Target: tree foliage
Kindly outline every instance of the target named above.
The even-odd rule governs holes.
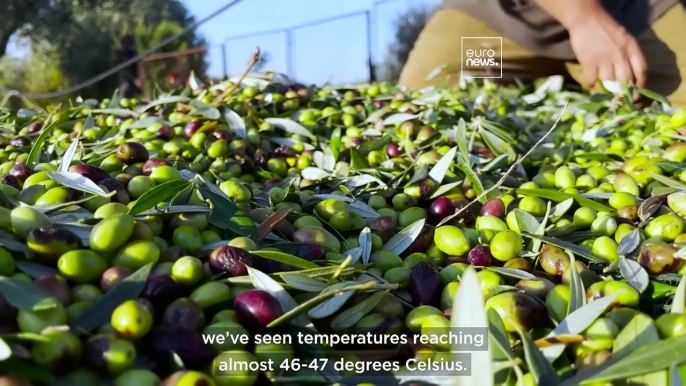
[[[396,83],[398,81],[400,74],[419,35],[425,26],[432,12],[425,6],[419,7],[412,7],[398,17],[395,22],[395,38],[388,48],[385,61],[382,70],[382,78],[387,81]]]
[[[152,47],[166,38],[175,34],[194,22],[193,17],[179,0],[0,0],[0,8],[12,9],[17,18],[16,24],[21,24],[12,30],[9,26],[0,32],[14,34],[30,42],[31,53],[20,60],[21,71],[16,73],[16,79],[1,79],[5,85],[26,92],[48,92],[56,80],[27,84],[19,75],[47,65],[56,67],[59,74],[59,89],[85,81],[113,67],[114,54],[119,47],[119,38],[125,34],[135,35],[138,52]],[[78,93],[83,96],[100,98],[109,97],[118,85],[118,76],[112,76]],[[205,45],[204,39],[192,31],[157,52],[168,52]],[[168,62],[151,62],[146,68],[147,81],[152,84],[164,81],[171,68]],[[197,54],[181,63],[186,73],[193,69],[198,76],[203,76],[206,68],[204,54]],[[17,68],[17,60],[5,58],[3,65],[5,75],[10,71],[6,67]],[[10,3],[22,4],[22,7],[7,5]],[[6,43],[0,51],[0,55],[4,53]],[[0,35],[1,44],[5,35]],[[49,58],[50,62],[40,62]],[[176,70],[180,64],[176,61]]]

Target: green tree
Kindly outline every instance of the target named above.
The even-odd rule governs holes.
[[[398,17],[395,22],[395,38],[392,44],[388,48],[388,52],[382,67],[382,79],[394,83],[398,81],[400,74],[419,35],[425,26],[432,12],[425,7],[412,7],[403,14]]]
[[[118,49],[120,36],[127,33],[136,36],[139,50],[146,49],[190,25],[194,20],[182,3],[176,0],[0,0],[0,13],[7,2],[34,6],[47,5],[33,16],[24,16],[19,27],[14,29],[6,28],[10,35],[15,34],[29,40],[31,44],[31,54],[22,60],[23,65],[40,66],[37,57],[51,58],[51,63],[57,66],[61,75],[61,88],[80,83],[108,70],[113,67],[114,52]],[[82,96],[102,98],[109,96],[118,85],[118,76],[112,76],[94,85],[77,93]],[[192,31],[164,48],[161,52],[201,46],[205,44],[201,36]],[[199,54],[187,65],[199,76],[203,77],[206,67],[203,54]],[[43,85],[35,84],[30,88],[19,88],[23,92],[38,93],[45,92],[52,87],[49,82]],[[22,15],[29,14],[22,5]],[[163,74],[163,70],[154,69],[156,73]],[[18,12],[20,8],[15,5],[12,9]],[[159,65],[155,62],[152,67]]]

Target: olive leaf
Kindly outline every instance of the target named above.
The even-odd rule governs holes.
[[[51,309],[57,307],[57,303],[54,297],[50,294],[32,285],[33,284],[19,279],[4,277],[0,276],[0,294],[2,294],[9,304],[16,308],[23,310],[30,310],[35,311]]]
[[[539,280],[538,277],[530,273],[518,269],[499,267],[492,266],[486,268],[486,269],[497,273],[506,276],[519,279],[534,280]]]
[[[343,330],[352,326],[375,308],[383,298],[388,291],[377,291],[361,302],[342,312],[333,319],[330,324],[331,328],[335,331]]]
[[[621,357],[614,357],[607,362],[587,372],[582,372],[573,377],[566,380],[562,383],[562,386],[569,386],[583,384],[598,381],[611,381],[617,379],[625,379],[640,375],[647,374],[662,370],[665,370],[683,363],[686,359],[686,334],[662,340],[650,344],[644,345]]]
[[[574,203],[574,198],[570,198],[558,203],[552,209],[550,219],[553,223],[566,214],[573,205]]]
[[[320,168],[314,167],[305,167],[301,172],[302,177],[310,180],[317,181],[325,179],[332,176],[332,174]]]
[[[188,97],[182,96],[164,96],[140,108],[139,112],[141,113],[147,111],[153,107],[162,105],[166,104],[177,103],[187,103],[192,101],[192,99]]]
[[[459,155],[465,165],[469,165],[470,161],[469,157],[470,151],[467,141],[466,125],[464,119],[460,118],[457,125],[454,127],[455,133],[455,139],[457,143],[459,151]]]
[[[590,208],[600,212],[615,212],[612,208],[591,199],[583,197],[580,195],[545,189],[514,189],[514,192],[527,196],[533,196],[543,198],[557,202],[561,202],[571,198],[579,204],[580,206]]]
[[[588,249],[557,238],[539,235],[531,234],[525,232],[521,232],[522,236],[540,240],[546,243],[554,245],[561,248],[570,250],[575,254],[584,257],[590,261],[596,263],[607,264],[607,260],[594,254]]]
[[[328,286],[325,282],[315,279],[311,278],[307,276],[295,273],[290,274],[285,274],[281,276],[285,283],[298,290],[308,292],[314,292],[319,293],[324,290]]]
[[[559,378],[551,363],[547,361],[545,356],[535,344],[528,332],[524,330],[516,323],[512,323],[512,324],[521,338],[522,344],[527,365],[534,379],[535,384],[540,385],[558,385],[560,382]]]
[[[567,316],[582,307],[586,304],[586,298],[584,285],[577,268],[574,254],[566,250],[565,252],[569,255],[570,259],[569,265],[567,269],[571,270],[570,287],[570,298],[567,312]]]
[[[537,234],[540,226],[540,224],[535,217],[521,209],[515,207],[514,211],[515,217],[519,230],[533,234]]]
[[[20,258],[15,258],[15,262],[17,269],[26,274],[34,278],[37,278],[43,275],[55,275],[60,276],[61,274],[57,269],[32,261]]]
[[[574,335],[579,334],[585,330],[596,320],[607,311],[609,306],[613,303],[619,294],[615,293],[595,300],[589,303],[569,314],[564,320],[560,322],[552,332],[547,335],[547,338],[552,338],[559,335]],[[554,362],[565,350],[565,344],[559,344],[546,347],[540,349],[543,354],[550,363]]]
[[[63,172],[67,172],[71,164],[72,160],[76,153],[79,143],[80,132],[79,132],[76,139],[74,139],[62,157],[58,171]]]
[[[265,250],[266,251],[254,251],[250,252],[251,254],[270,260],[282,263],[291,266],[304,269],[318,268],[319,266],[307,260],[300,258],[296,256],[281,252]]]
[[[267,137],[267,140],[282,146],[294,147],[298,144],[301,144],[306,151],[311,151],[316,150],[314,146],[310,144],[288,138],[278,137]]]
[[[340,309],[350,298],[355,292],[351,290],[340,292],[339,291],[344,288],[359,283],[347,281],[330,286],[322,292],[322,295],[329,294],[337,294],[336,296],[324,301],[313,308],[308,313],[309,317],[313,319],[322,319],[332,315]]]
[[[684,275],[682,275],[673,298],[670,313],[683,314],[686,310],[686,280]]]
[[[200,192],[202,196],[211,201],[215,208],[212,212],[211,218],[223,224],[226,228],[239,235],[249,237],[253,239],[258,239],[258,231],[252,219],[244,213],[220,190],[213,184],[205,182],[205,186],[200,186]]]
[[[12,350],[11,348],[5,341],[1,336],[0,338],[0,362],[9,359],[12,355]]]
[[[686,184],[682,182],[666,176],[649,171],[650,175],[657,181],[668,187],[673,188],[686,188]]]
[[[71,172],[58,172],[48,171],[47,173],[50,178],[59,183],[67,187],[77,190],[101,196],[105,196],[109,193],[106,192],[91,180],[77,173]]]
[[[182,180],[172,180],[158,185],[141,195],[135,202],[133,206],[129,209],[128,214],[135,216],[145,211],[153,208],[157,205],[173,197],[180,192],[190,186],[190,181]]]
[[[154,124],[170,125],[170,123],[161,118],[157,116],[150,116],[139,120],[132,123],[128,126],[128,129],[144,129]],[[84,127],[85,129],[85,124]]]
[[[35,141],[30,151],[25,164],[30,167],[34,166],[40,162],[40,157],[43,145],[50,135],[57,122],[55,121],[43,128],[43,129],[38,137]]]
[[[391,238],[388,242],[383,245],[382,250],[389,251],[399,255],[407,249],[412,244],[422,231],[426,221],[425,219],[421,219],[411,224]]]
[[[358,238],[358,243],[362,249],[361,258],[363,264],[368,264],[372,251],[372,238],[371,231],[369,227],[365,227],[361,232]]]
[[[266,219],[257,227],[258,231],[258,237],[257,242],[261,241],[282,221],[288,216],[292,209],[290,208],[282,208],[273,213]]]
[[[131,110],[119,108],[108,108],[104,109],[97,109],[91,110],[91,113],[96,114],[103,114],[112,115],[124,118],[129,117],[137,118],[139,115],[138,113]]]
[[[485,307],[485,303],[483,295],[480,289],[479,279],[474,268],[470,266],[466,268],[461,277],[460,284],[453,300],[452,309],[453,310],[450,322],[451,329],[456,330],[464,328],[482,328],[486,334],[489,325]],[[490,346],[488,350],[483,350],[471,352],[471,359],[474,364],[478,363],[479,371],[472,371],[471,377],[457,377],[456,381],[456,385],[491,386],[494,384],[492,369]],[[452,345],[451,350],[453,356],[460,351],[459,345]]]
[[[419,118],[419,114],[398,113],[390,116],[384,119],[383,123],[385,126],[398,124],[411,120],[418,118]]]
[[[266,274],[252,267],[246,267],[250,278],[255,288],[270,292],[279,302],[284,312],[289,312],[298,306],[297,302],[290,295],[279,283]],[[310,323],[304,315],[298,315],[293,320],[294,323],[301,326],[305,326]]]
[[[472,185],[472,188],[478,197],[480,197],[479,202],[483,203],[489,198],[485,196],[481,197],[484,191],[484,188],[481,181],[478,176],[464,160],[461,157],[458,162],[458,166],[462,172],[466,175],[467,178]]]
[[[645,270],[639,263],[634,260],[628,259],[621,255],[619,265],[620,271],[622,275],[632,287],[641,292],[645,291],[649,284],[650,280],[648,273]]]
[[[640,238],[641,236],[640,229],[636,228],[622,238],[617,248],[618,255],[622,256],[627,255],[633,252],[640,244]]]
[[[292,120],[284,118],[265,118],[264,121],[274,125],[274,126],[292,134],[295,134],[313,139],[317,139],[308,129],[296,122]]]
[[[446,174],[453,163],[455,156],[457,152],[457,147],[453,147],[437,162],[428,174],[428,175],[438,186],[442,182]]]
[[[649,198],[642,202],[640,206],[639,205],[638,215],[641,221],[645,221],[651,217],[660,207],[662,203],[661,197],[654,196]]]
[[[443,195],[451,190],[456,188],[462,185],[464,181],[456,181],[458,182],[449,183],[441,186],[431,195],[430,199],[434,199]]]

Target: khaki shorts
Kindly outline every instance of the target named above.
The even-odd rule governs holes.
[[[484,23],[461,11],[446,8],[438,11],[431,17],[418,39],[400,76],[399,85],[413,89],[439,84],[447,80],[449,84],[458,82],[460,74],[461,37],[499,37],[503,35]],[[686,12],[680,3],[671,8],[653,24],[651,28],[639,36],[638,40],[649,66],[648,80],[646,88],[668,97],[672,104],[679,106],[686,106],[686,82],[682,82],[682,76],[686,76]],[[502,38],[502,52],[499,47],[493,47],[496,51],[496,58],[502,54],[503,81],[510,82],[516,79],[528,81],[553,75],[566,75],[581,83],[583,82],[583,69],[579,63],[542,57],[516,43],[507,37]],[[446,66],[439,76],[427,80],[427,76],[441,66]]]

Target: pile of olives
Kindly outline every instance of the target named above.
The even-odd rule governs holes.
[[[247,341],[206,342],[207,335],[293,334],[304,329],[325,334],[430,334],[433,328],[449,329],[452,315],[463,311],[454,301],[466,268],[475,267],[486,310],[496,310],[521,370],[523,384],[535,385],[540,376],[525,358],[518,330],[528,331],[533,339],[542,339],[567,317],[578,290],[587,304],[614,295],[613,303],[568,345],[552,366],[563,381],[611,361],[626,327],[639,320],[662,341],[686,334],[686,308],[671,312],[662,305],[672,301],[685,268],[681,248],[686,245],[686,110],[665,111],[660,107],[616,106],[616,99],[575,95],[586,103],[565,112],[548,140],[533,149],[560,113],[561,100],[553,94],[533,106],[521,102],[522,90],[470,84],[461,89],[414,92],[379,83],[356,88],[308,87],[297,84],[244,85],[218,103],[212,101],[232,84],[228,81],[209,88],[188,89],[174,97],[152,101],[129,99],[78,102],[71,108],[52,109],[49,115],[3,112],[0,145],[0,355],[0,385],[258,385],[317,378],[323,384],[333,384],[355,373],[288,369],[217,372],[217,361],[307,360],[323,356],[358,361],[365,356],[331,348]],[[395,358],[446,361],[452,347],[439,345],[391,347]],[[343,299],[323,313],[331,293]],[[636,275],[627,278],[620,267],[631,267]],[[500,384],[515,384],[515,372]]]

